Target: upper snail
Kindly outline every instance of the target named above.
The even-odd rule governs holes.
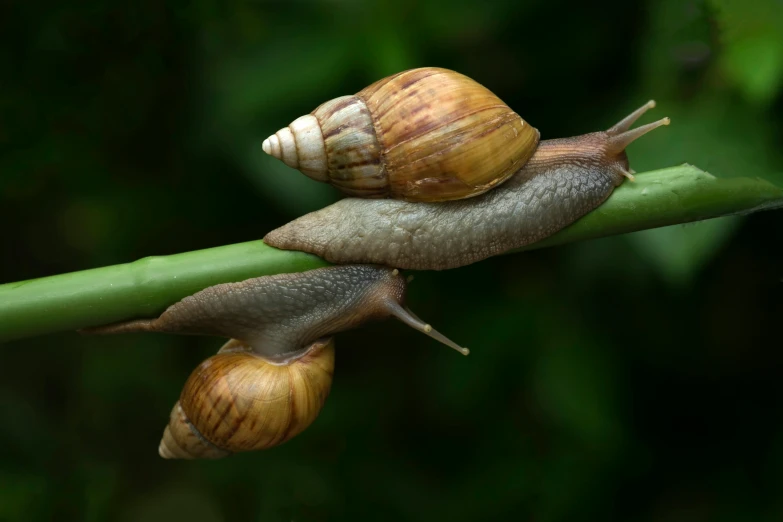
[[[648,132],[670,123],[668,117],[633,128],[634,123],[656,104],[652,99],[609,128],[576,136],[539,141],[539,133],[484,88],[461,74],[429,67],[403,72],[382,80],[352,96],[330,101],[265,141],[264,149],[309,174],[331,182],[354,196],[308,214],[266,234],[264,243],[280,249],[306,251],[333,263],[374,263],[401,269],[440,270],[460,267],[510,250],[532,244],[554,234],[601,205],[625,179],[635,179],[625,148]],[[320,164],[327,172],[315,171]]]
[[[336,98],[321,105],[310,114],[299,118],[264,141],[262,150],[314,179],[330,183],[349,195],[367,198],[391,198],[412,201],[441,201],[467,198],[478,195],[505,181],[525,164],[536,150],[541,135],[490,91],[470,78],[451,70],[428,67],[405,71],[377,81],[355,95]]]

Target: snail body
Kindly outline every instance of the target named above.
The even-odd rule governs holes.
[[[528,161],[539,141],[539,133],[488,89],[468,77],[446,69],[427,67],[402,72],[377,81],[355,95],[336,98],[321,105],[310,114],[299,118],[264,141],[263,150],[316,180],[328,182],[349,195],[367,198],[389,198],[421,202],[441,201],[473,197],[503,183]]]
[[[159,454],[165,458],[220,458],[238,452],[258,450],[282,444],[308,427],[317,417],[330,391],[334,364],[334,334],[354,328],[366,322],[392,316],[464,354],[469,353],[423,322],[405,307],[406,280],[396,269],[366,265],[346,265],[290,274],[267,276],[209,287],[172,305],[157,318],[137,320],[90,329],[85,333],[102,334],[150,332],[220,336],[230,339],[217,354],[209,358],[193,371],[172,411],[159,447]]]
[[[483,194],[467,199],[434,203],[413,203],[405,201],[346,198],[332,205],[301,217],[267,234],[263,239],[267,244],[282,249],[299,250],[315,254],[333,263],[374,263],[415,270],[440,270],[460,267],[540,240],[553,234],[600,205],[625,178],[632,178],[625,148],[642,135],[670,121],[666,118],[631,130],[633,123],[655,103],[649,102],[608,130],[570,138],[542,140],[530,160],[506,182]]]

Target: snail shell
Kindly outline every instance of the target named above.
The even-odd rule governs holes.
[[[391,198],[412,201],[439,201],[468,198],[483,193],[506,180],[526,163],[537,147],[540,134],[484,86],[457,72],[439,68],[420,68],[402,72],[375,82],[355,95],[336,98],[321,105],[310,114],[299,118],[264,141],[262,150],[314,179],[332,184],[349,195],[368,198]]]
[[[252,352],[250,348],[232,339],[215,355],[206,360],[194,370],[184,386],[180,399],[173,408],[159,447],[159,456],[170,459],[222,458],[232,453],[265,449],[284,443],[304,430],[316,419],[330,391],[334,366],[334,341],[330,338],[314,342],[297,360],[280,363],[268,361]]]

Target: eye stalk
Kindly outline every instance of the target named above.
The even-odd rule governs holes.
[[[618,155],[623,154],[627,146],[642,136],[655,129],[662,126],[666,126],[670,124],[670,119],[666,117],[654,122],[632,129],[631,126],[645,113],[649,110],[656,107],[656,102],[651,100],[624,118],[605,132],[608,136],[607,145],[608,153]],[[624,176],[631,181],[636,181],[631,170],[618,167],[619,172]]]

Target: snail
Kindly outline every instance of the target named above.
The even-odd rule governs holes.
[[[330,391],[334,363],[334,334],[389,315],[465,354],[469,352],[427,325],[404,306],[406,282],[397,269],[440,270],[463,266],[546,238],[600,205],[625,178],[634,179],[625,150],[630,143],[659,126],[670,124],[667,118],[631,129],[632,125],[656,103],[649,101],[609,129],[569,138],[541,140],[539,133],[486,88],[455,71],[421,67],[382,79],[354,95],[332,99],[263,141],[262,150],[312,178],[330,183],[351,197],[301,217],[265,235],[264,242],[276,248],[310,252],[338,265],[299,273],[268,276],[210,287],[169,307],[159,318],[139,320],[91,329],[89,333],[160,332],[224,336],[230,340],[191,374],[165,428],[158,453],[165,458],[220,458],[232,453],[268,448],[285,442],[312,424]]]
[[[158,318],[136,320],[83,330],[91,334],[112,334],[132,332],[154,332],[218,336],[230,339],[217,353],[200,364],[189,377],[172,411],[159,446],[159,455],[165,458],[190,459],[198,458],[215,459],[235,453],[269,448],[283,443],[300,433],[315,421],[330,391],[334,366],[334,334],[354,328],[366,322],[391,316],[466,355],[468,350],[456,344],[423,322],[405,306],[407,281],[397,269],[367,265],[345,265],[317,269],[299,273],[266,276],[208,287],[170,306]]]
[[[349,194],[369,197],[348,197],[321,210],[309,213],[265,235],[264,242],[279,249],[308,251],[336,264],[370,263],[416,270],[440,270],[460,267],[535,242],[557,232],[600,205],[625,178],[634,179],[625,150],[630,143],[659,126],[670,124],[667,118],[631,129],[633,123],[656,104],[651,100],[607,130],[569,138],[538,140],[539,133],[481,86],[456,72],[435,68],[409,70],[378,81],[354,96],[331,100],[263,142],[263,150],[317,179],[328,180]],[[498,163],[509,166],[512,171],[497,169]]]

